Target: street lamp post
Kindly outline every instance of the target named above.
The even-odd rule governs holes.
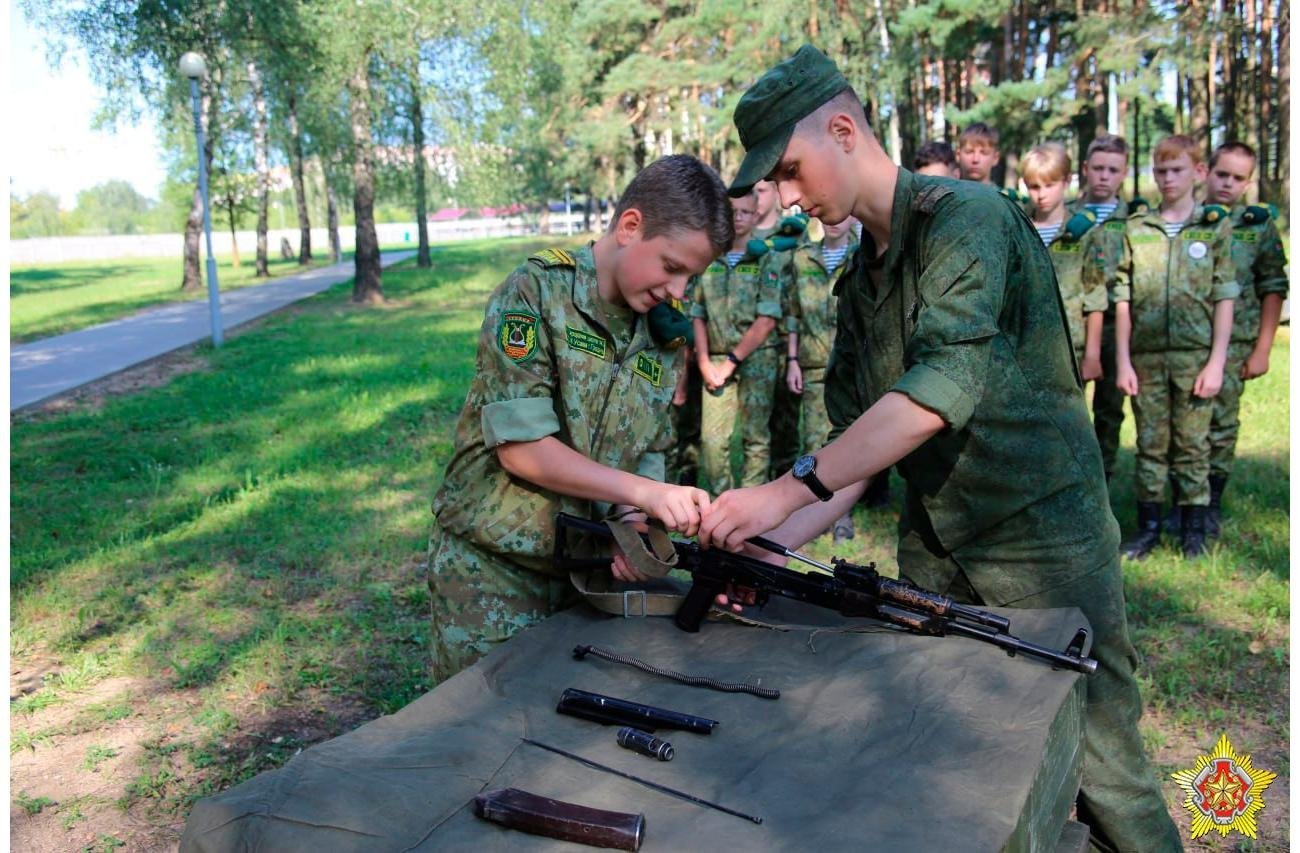
[[[204,58],[196,52],[187,52],[180,59],[180,72],[189,80],[198,157],[199,183],[203,209],[203,216],[207,255],[206,260],[212,343],[215,348],[222,344],[223,338],[219,299],[217,270],[213,249],[207,169],[205,154],[205,134],[202,126],[199,85],[198,80],[206,74]]]

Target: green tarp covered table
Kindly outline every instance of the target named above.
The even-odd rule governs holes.
[[[847,619],[775,600],[764,614],[808,627],[781,632],[723,622],[707,622],[697,635],[679,631],[666,619],[608,618],[585,606],[559,614],[518,635],[470,668],[401,710],[302,752],[285,765],[195,804],[181,843],[181,851],[557,850],[582,847],[501,828],[475,817],[470,802],[481,791],[508,786],[591,807],[646,815],[645,850],[973,850],[1052,850],[1081,828],[1066,821],[1079,783],[1084,677],[966,639],[921,637],[894,631],[846,632]],[[569,686],[720,720],[710,736],[663,731],[676,749],[676,759],[663,763],[617,747],[614,728],[554,713],[556,701]],[[579,643],[601,646],[682,672],[760,683],[781,690],[779,701],[694,688],[591,657],[579,663],[570,652]],[[659,793],[520,742],[526,736],[765,819],[758,825]],[[1037,611],[1001,610],[1018,636],[1060,649],[1085,622],[1077,609]]]

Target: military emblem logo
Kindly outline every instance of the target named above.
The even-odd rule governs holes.
[[[1200,755],[1192,768],[1171,774],[1172,779],[1188,794],[1182,805],[1192,814],[1191,838],[1195,840],[1213,830],[1224,837],[1233,830],[1253,839],[1257,838],[1256,814],[1265,807],[1263,793],[1276,777],[1276,773],[1253,767],[1250,756],[1236,754],[1225,733],[1209,755]]]
[[[498,343],[504,353],[516,363],[524,362],[535,354],[537,345],[537,329],[538,317],[528,312],[520,311],[510,311],[503,314],[497,333]]]

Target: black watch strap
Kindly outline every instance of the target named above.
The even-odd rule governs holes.
[[[735,355],[734,352],[728,351],[725,357],[734,365],[738,367],[742,364],[743,360]]]
[[[807,456],[797,460],[792,472],[793,476],[809,488],[818,499],[823,502],[830,501],[835,494],[825,486],[816,475],[815,466],[815,457]],[[802,463],[808,458],[810,462],[805,470],[800,471],[805,467]]]

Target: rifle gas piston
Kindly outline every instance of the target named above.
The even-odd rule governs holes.
[[[556,708],[558,713],[581,718],[607,725],[628,726],[646,731],[654,731],[658,729],[675,729],[708,735],[719,721],[572,688],[567,688],[563,693]]]
[[[693,583],[673,620],[683,631],[696,632],[718,596],[733,587],[754,590],[756,605],[763,605],[771,595],[797,600],[853,617],[866,616],[928,636],[960,635],[998,646],[1010,656],[1021,654],[1088,675],[1097,670],[1097,660],[1082,656],[1083,641],[1077,636],[1064,651],[1057,651],[1011,635],[1009,619],[987,611],[955,602],[951,598],[905,582],[880,576],[873,564],[860,565],[836,558],[828,567],[769,540],[749,540],[753,544],[819,567],[820,573],[801,573],[747,556],[718,549],[705,550],[695,543],[673,541],[678,558],[675,568],[691,572]],[[570,529],[611,540],[613,536],[605,525],[561,513],[557,517],[555,561],[559,568],[572,568],[567,550],[566,531]]]
[[[521,737],[522,741],[578,762],[594,769],[613,774],[666,794],[738,817],[745,819],[756,824],[763,824],[763,818],[746,814],[683,792],[598,763],[561,749],[526,737]]]

